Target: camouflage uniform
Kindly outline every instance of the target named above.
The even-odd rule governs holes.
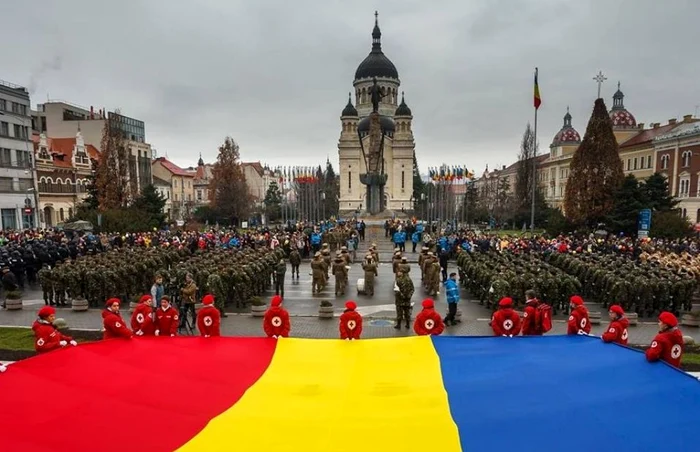
[[[372,259],[370,254],[362,265],[364,272],[365,289],[365,293],[370,296],[374,296],[374,280],[377,275],[378,277],[377,265]]]
[[[410,328],[411,316],[411,299],[414,292],[414,286],[412,281],[409,276],[401,272],[399,272],[395,283],[398,288],[398,291],[395,290],[396,320],[395,328],[400,329],[402,319],[405,323],[406,329]]]

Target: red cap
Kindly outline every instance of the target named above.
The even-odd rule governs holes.
[[[357,308],[357,304],[354,301],[350,300],[351,301],[347,301],[345,304],[346,309],[355,311],[354,310]]]
[[[276,295],[272,297],[271,302],[271,306],[276,307],[280,306],[282,303],[282,298],[278,295]]]
[[[509,307],[513,305],[513,301],[512,298],[508,297],[503,297],[499,302],[499,306],[502,307]]]
[[[576,295],[572,295],[570,299],[570,303],[575,305],[578,306],[583,305],[584,303],[584,301],[580,296]]]
[[[203,297],[202,302],[205,305],[213,305],[214,301],[214,297],[212,294],[208,294]]]
[[[676,327],[678,324],[678,320],[676,316],[670,312],[664,311],[659,316],[659,321],[660,321],[670,327]]]
[[[106,307],[110,307],[114,304],[120,304],[120,300],[117,298],[109,298],[106,302]]]
[[[56,312],[55,308],[50,306],[45,306],[40,309],[38,313],[38,317],[44,319],[50,316],[50,315],[54,315]]]
[[[609,312],[612,312],[620,316],[624,316],[625,313],[624,312],[623,308],[619,305],[611,305],[609,308]]]
[[[143,303],[149,300],[153,300],[152,299],[151,295],[146,294],[146,295],[141,296],[139,303]]]
[[[428,298],[429,299],[424,299],[422,302],[422,307],[427,309],[430,308],[434,308],[434,302],[433,300]]]

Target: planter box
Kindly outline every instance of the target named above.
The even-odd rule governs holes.
[[[630,326],[637,326],[638,324],[638,314],[636,313],[626,313],[625,316],[627,317]]]
[[[594,325],[600,325],[601,323],[601,312],[597,311],[595,312],[589,312],[589,319],[591,324]]]
[[[700,325],[700,316],[697,316],[693,314],[686,313],[681,316],[681,325],[685,326],[694,327],[699,327]]]
[[[251,313],[252,317],[264,317],[264,315],[267,309],[267,305],[251,305]]]
[[[71,302],[71,308],[73,311],[80,312],[84,312],[89,310],[89,305],[87,300],[85,299],[73,299]]]
[[[23,308],[23,300],[21,299],[6,299],[5,301],[5,305],[7,310],[22,310]]]
[[[326,319],[332,319],[334,316],[334,310],[333,306],[330,306],[326,307],[319,307],[319,318]]]

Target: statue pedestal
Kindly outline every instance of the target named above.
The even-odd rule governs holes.
[[[363,174],[360,174],[360,182],[367,186],[366,190],[366,210],[372,215],[382,212],[385,208],[384,201],[384,187],[386,184],[388,177],[386,174],[367,173]]]

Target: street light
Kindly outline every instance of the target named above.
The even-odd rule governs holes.
[[[30,152],[29,147],[29,127],[31,126],[31,122],[31,118],[12,112],[4,111],[0,111],[0,115],[12,116],[21,120],[23,124],[23,126],[27,127],[27,134],[25,137],[25,150],[29,159],[29,167],[32,177],[32,186],[31,190],[34,194],[34,227],[39,227],[39,220],[38,211],[39,207],[38,198],[38,192],[36,184],[37,177],[33,152]],[[30,122],[29,126],[24,125],[24,124],[28,119]],[[29,172],[25,170],[25,175]]]

